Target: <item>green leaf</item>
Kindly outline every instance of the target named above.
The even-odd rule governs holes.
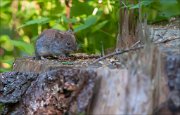
[[[13,51],[14,47],[14,46],[11,42],[11,38],[10,40],[9,36],[5,35],[1,35],[3,36],[0,36],[0,43],[2,48],[3,48],[7,51]]]
[[[91,15],[89,16],[88,16],[85,22],[85,25],[90,26],[96,23],[97,19],[97,17],[92,15]]]
[[[89,1],[83,2],[83,3],[78,0],[72,0],[71,15],[75,16],[79,16],[84,14],[88,15],[92,15],[91,14],[93,11],[94,7],[92,5],[91,6]]]
[[[73,17],[73,18],[68,19],[65,15],[61,16],[63,21],[63,22],[68,23],[76,23],[77,21],[77,19]],[[59,20],[58,22],[60,22]]]
[[[82,24],[80,25],[75,27],[74,32],[77,32],[85,29],[89,27],[88,26],[84,24]]]
[[[16,47],[23,51],[24,51],[29,54],[32,54],[34,50],[33,45],[31,44],[26,43],[22,41],[12,40],[11,39],[12,44]]]
[[[148,1],[144,1],[140,2],[140,4],[139,6],[139,3],[134,5],[130,5],[129,7],[130,9],[134,9],[139,8],[140,5],[143,6],[146,6],[152,3],[154,1],[150,0]]]
[[[89,15],[91,16],[88,16],[84,23],[85,24],[80,24],[80,25],[75,27],[74,32],[79,32],[77,31],[83,30],[91,26],[96,23],[97,19],[97,17],[95,16]]]
[[[60,62],[64,65],[73,65],[73,62]]]
[[[23,27],[35,24],[40,24],[41,25],[49,22],[51,20],[48,18],[40,18],[42,19],[37,19],[29,21],[19,27],[18,28],[18,29]]]
[[[180,11],[179,13],[180,9],[179,3],[178,5],[176,0],[167,1],[166,3],[164,0],[161,0],[162,7],[161,8],[161,13],[160,11],[159,15],[164,17],[169,18],[173,16],[174,16],[178,15],[176,16],[180,15]]]
[[[126,6],[131,9],[136,9],[140,7],[140,4],[142,6],[146,6],[152,3],[154,1],[150,0],[148,1],[143,1],[137,4],[134,5],[132,4]],[[125,7],[124,5],[123,9]]]
[[[4,63],[8,64],[9,67],[4,68],[3,65],[1,69],[0,67],[0,74],[2,72],[6,72],[11,70],[14,60],[14,56],[13,58],[12,55],[5,55],[2,57],[0,57],[0,63]]]
[[[5,0],[7,1],[3,0],[0,0],[0,7],[3,7],[9,4],[11,1]]]
[[[7,72],[9,72],[11,69],[0,68],[0,73]]]
[[[95,26],[92,31],[93,32],[94,32],[100,29],[104,26],[105,26],[105,24],[109,21],[106,20],[96,25]]]
[[[177,0],[160,0],[160,3],[163,4],[176,4],[177,2]]]

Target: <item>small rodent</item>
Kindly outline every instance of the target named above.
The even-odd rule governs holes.
[[[41,59],[41,57],[48,57],[61,56],[65,57],[66,56],[71,52],[77,50],[77,45],[75,37],[72,31],[70,30],[64,32],[54,29],[48,29],[44,31],[43,31],[39,37],[38,38],[36,42],[36,47],[35,51],[36,59]]]

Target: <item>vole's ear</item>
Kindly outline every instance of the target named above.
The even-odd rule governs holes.
[[[55,38],[64,38],[63,35],[64,37],[64,33],[62,32],[56,32],[55,34]]]

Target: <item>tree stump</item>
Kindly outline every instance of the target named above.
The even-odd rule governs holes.
[[[118,57],[104,60],[94,64],[89,64],[94,60],[81,60],[67,61],[47,59],[41,60],[35,60],[32,58],[22,58],[16,59],[14,63],[13,72],[2,73],[0,76],[0,102],[6,105],[2,114],[33,115],[31,114],[40,115],[44,114],[47,115],[55,115],[68,114],[72,115],[79,114],[122,114],[153,114],[162,115],[166,114],[170,115],[174,114],[179,115],[180,99],[179,93],[180,91],[180,54],[175,50],[171,50],[174,52],[170,52],[166,49],[161,51],[161,46],[150,45],[141,50],[131,54],[128,60],[126,56],[126,67],[118,66],[119,62]]]

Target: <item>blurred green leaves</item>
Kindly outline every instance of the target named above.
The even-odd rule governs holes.
[[[180,0],[141,0],[139,3],[135,4],[130,4],[128,0],[127,1],[126,5],[123,1],[122,3],[123,7],[122,5],[121,8],[136,9],[140,8],[141,5],[142,13],[143,17],[145,15],[147,16],[148,20],[149,23],[153,23],[158,22],[163,20],[167,20],[172,17],[175,16],[180,16],[180,2],[177,2]],[[135,0],[136,2],[138,1],[136,0]]]
[[[143,7],[141,6],[146,6],[151,4],[153,1],[151,0],[144,0],[139,3],[137,4],[131,4],[127,6],[127,7],[131,9],[136,9],[141,7],[139,6]],[[124,7],[125,7],[125,6],[124,5]]]
[[[101,28],[105,26],[108,22],[108,20],[104,20],[106,21],[103,21],[99,23],[94,27],[93,32],[100,30]]]
[[[151,23],[161,22],[160,21],[171,19],[169,18],[173,17],[180,16],[180,4],[178,4],[178,0],[156,0],[158,1],[154,0],[149,0],[149,2],[150,4],[145,5],[147,6],[142,6],[142,13],[147,15],[148,17],[148,22]],[[146,1],[148,0],[143,0]]]
[[[17,47],[20,51],[21,50],[30,55],[32,55],[34,51],[34,49],[33,45],[20,41],[15,40],[11,40],[11,43],[15,46],[13,47]]]
[[[74,31],[75,32],[77,32],[85,29],[91,26],[96,23],[97,19],[97,17],[92,15],[91,15],[87,17],[83,24],[81,24],[77,26],[75,26]]]
[[[1,47],[5,49],[7,51],[13,51],[14,47],[9,37],[10,36],[5,35],[4,36],[0,36],[0,41]]]
[[[32,55],[32,54],[34,51],[33,45],[28,43],[23,42],[23,41],[16,40],[12,40],[8,37],[10,36],[4,35],[2,36],[0,36],[0,42],[1,46],[4,50],[9,51],[9,52],[14,50],[15,47],[24,52],[25,53],[29,54],[27,55]]]
[[[11,69],[14,59],[14,56],[12,54],[16,53],[17,55],[19,51],[20,52],[22,53],[20,54],[31,55],[32,55],[34,51],[33,45],[25,42],[23,41],[17,40],[13,40],[9,38],[10,37],[6,35],[2,35],[1,37],[0,35],[0,42],[1,46],[0,48],[2,48],[4,50],[5,54],[6,55],[0,56],[0,63],[2,67],[0,68],[0,72],[10,71],[8,70]],[[17,50],[14,49],[18,48],[17,49]]]
[[[35,24],[39,24],[40,25],[44,24],[49,23],[50,19],[48,18],[43,18],[39,19],[36,19],[25,22],[25,24],[24,24],[19,27],[18,28],[18,29],[24,27]]]

